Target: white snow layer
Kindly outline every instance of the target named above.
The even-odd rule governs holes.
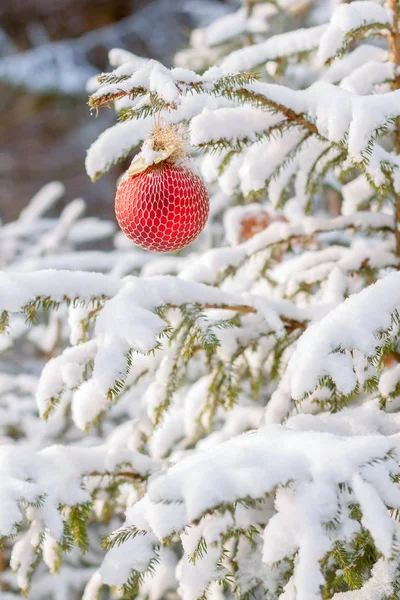
[[[374,406],[364,411],[367,430],[349,431],[350,421],[343,413],[325,416],[326,425],[317,417],[302,415],[291,418],[287,425],[268,426],[233,439],[183,459],[150,481],[147,495],[128,511],[126,525],[142,531],[133,540],[111,551],[105,560],[102,571],[108,582],[120,585],[128,574],[128,565],[145,570],[150,560],[155,557],[158,541],[180,530],[184,554],[178,576],[183,599],[193,600],[204,592],[210,581],[222,576],[217,567],[220,557],[220,536],[231,528],[239,527],[239,513],[226,511],[227,507],[244,498],[264,498],[266,494],[275,493],[275,509],[262,517],[261,521],[267,522],[263,537],[263,560],[269,566],[296,552],[294,579],[297,600],[318,600],[323,579],[319,562],[338,540],[345,542],[358,532],[358,523],[347,519],[349,505],[358,502],[363,513],[363,525],[371,534],[385,558],[377,566],[368,585],[374,591],[380,570],[393,553],[396,526],[385,506],[400,506],[400,495],[389,474],[397,462],[387,458],[389,452],[399,448],[398,436],[388,437],[374,433],[389,417]],[[207,552],[196,560],[196,571],[191,564],[191,558],[201,538],[206,541]],[[334,518],[339,520],[336,528],[331,529],[324,526]],[[390,589],[390,581],[386,579],[385,589]],[[372,514],[379,515],[379,521],[374,521]],[[386,457],[385,461],[376,461],[376,457]]]
[[[15,533],[16,524],[21,523],[24,509],[20,501],[35,503],[42,496],[43,500],[39,510],[40,516],[49,532],[56,540],[60,540],[63,533],[62,517],[58,510],[60,504],[71,506],[89,501],[91,496],[82,486],[82,477],[94,473],[105,473],[114,471],[119,464],[128,463],[134,472],[145,475],[158,466],[150,458],[140,453],[115,445],[118,441],[117,435],[115,442],[91,448],[68,446],[50,446],[37,452],[26,446],[17,447],[4,445],[0,447],[0,498],[2,509],[0,515],[0,536],[7,536]]]
[[[326,25],[321,25],[314,27],[301,29],[272,36],[264,42],[237,50],[228,55],[221,63],[221,68],[231,73],[250,70],[269,61],[299,53],[303,53],[317,48],[326,29]]]
[[[390,25],[390,18],[388,12],[385,8],[374,2],[366,0],[367,1],[356,1],[349,4],[342,4],[337,7],[333,13],[328,27],[322,36],[320,43],[318,55],[322,63],[336,56],[345,43],[349,33],[363,27],[373,26],[384,27]]]
[[[289,369],[292,394],[294,398],[301,398],[305,394],[314,390],[322,376],[330,376],[340,392],[348,396],[356,387],[358,378],[352,353],[357,350],[367,358],[375,355],[378,348],[382,343],[378,336],[390,328],[393,314],[400,309],[400,274],[395,271],[357,294],[353,295],[319,321],[310,326],[298,341],[295,351],[289,362]]]

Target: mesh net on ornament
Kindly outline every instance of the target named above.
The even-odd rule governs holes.
[[[185,247],[196,239],[206,224],[209,212],[209,197],[208,192],[201,178],[187,167],[165,161],[157,165],[152,165],[142,172],[123,181],[117,191],[115,207],[116,215],[119,225],[124,232],[134,243],[147,250],[158,252],[166,252],[178,250]]]

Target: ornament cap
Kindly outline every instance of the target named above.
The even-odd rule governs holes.
[[[163,149],[158,151],[153,151],[151,156],[152,161],[150,163],[141,153],[136,157],[133,160],[129,168],[127,173],[128,177],[132,177],[146,170],[150,165],[158,164],[163,161],[168,159],[170,157],[176,152],[178,148],[177,144],[172,143],[168,145]]]
[[[189,155],[185,132],[182,126],[174,124],[170,125],[160,125],[160,123],[156,123],[155,127],[151,134],[145,141],[139,154],[133,160],[127,172],[127,178],[133,177],[144,171],[149,167],[170,159],[170,161],[175,163],[188,157]]]

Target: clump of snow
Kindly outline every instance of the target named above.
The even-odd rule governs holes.
[[[336,7],[329,24],[320,41],[319,54],[320,61],[324,62],[332,58],[339,52],[346,40],[346,36],[351,32],[360,28],[368,26],[375,25],[382,27],[390,25],[390,18],[388,12],[385,8],[374,2],[368,1],[356,1],[349,4],[342,4]]]
[[[305,394],[314,390],[320,378],[326,375],[330,376],[341,393],[349,395],[357,385],[357,378],[351,353],[355,348],[368,357],[374,356],[380,344],[378,335],[389,329],[393,313],[400,308],[399,273],[391,273],[373,285],[348,299],[318,322],[309,327],[300,339],[289,364],[292,394],[294,398],[300,398]],[[379,312],[375,309],[379,305]]]
[[[97,349],[97,344],[95,339],[90,341],[67,349],[59,356],[50,360],[43,369],[36,394],[36,398],[40,414],[42,415],[47,411],[50,401],[60,398],[65,388],[72,389],[78,386],[83,379],[83,372],[87,364],[94,359]]]
[[[385,49],[366,43],[365,44],[358,46],[341,58],[341,60],[332,62],[328,68],[321,73],[321,78],[332,83],[340,82],[343,79],[350,75],[355,70],[362,66],[369,61],[378,61],[384,64],[388,59],[388,53]]]
[[[101,569],[101,573],[102,581],[111,586],[120,586],[127,582],[130,573],[133,569],[140,572],[146,569],[151,559],[155,557],[153,546],[156,542],[156,538],[152,535],[149,534],[145,535],[138,535],[134,538],[127,541],[122,546],[114,546],[107,554],[103,562]]]
[[[23,508],[20,503],[22,501],[36,503],[40,496],[44,498],[42,505],[36,510],[49,532],[56,540],[60,540],[63,532],[62,518],[58,510],[60,503],[71,506],[89,501],[91,496],[82,486],[82,477],[93,472],[105,472],[115,468],[118,464],[129,462],[132,468],[143,475],[152,470],[153,464],[150,459],[136,452],[123,450],[118,453],[118,447],[111,444],[84,449],[72,446],[50,446],[38,452],[33,451],[29,447],[1,446],[1,483],[0,494],[3,508],[0,520],[0,535],[5,536],[15,532],[15,525],[21,522],[23,517]]]
[[[379,61],[369,61],[356,69],[354,69],[352,73],[341,80],[340,87],[354,93],[361,95],[365,95],[373,93],[376,85],[391,81],[395,78],[395,69],[393,64],[389,63],[383,63]]]
[[[400,380],[400,365],[397,365],[391,368],[390,368],[383,373],[379,381],[379,391],[384,398],[386,398],[395,391],[396,387]]]
[[[295,54],[309,51],[317,48],[326,29],[326,25],[320,25],[315,27],[300,29],[272,36],[267,41],[237,50],[228,55],[221,63],[221,67],[228,72],[233,72],[246,71],[254,68],[271,60],[276,60],[282,57],[288,57]]]
[[[280,123],[283,118],[279,115],[274,115],[267,113],[261,113],[256,109],[249,106],[247,107],[221,108],[216,110],[204,109],[201,114],[193,118],[190,125],[191,143],[198,146],[223,139],[230,140],[234,146],[236,141],[245,138],[251,141],[256,141],[257,135]]]
[[[226,15],[215,21],[204,31],[207,45],[211,46],[220,44],[241,34],[246,31],[246,27],[247,19],[246,10],[244,7],[234,13]]]

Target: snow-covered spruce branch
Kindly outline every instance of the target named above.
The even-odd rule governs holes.
[[[333,308],[318,321],[310,325],[298,340],[283,377],[266,408],[266,422],[278,422],[286,418],[303,404],[317,406],[324,410],[339,411],[361,396],[371,394],[380,398],[382,406],[386,406],[390,410],[396,410],[398,402],[400,374],[397,364],[390,368],[386,368],[397,355],[399,328],[400,299],[397,289],[399,274],[397,270]],[[295,279],[291,283],[293,287],[299,284]]]
[[[242,295],[226,292],[214,287],[167,276],[162,277],[142,278],[128,277],[122,281],[107,275],[87,272],[46,270],[27,274],[14,274],[1,273],[3,288],[0,297],[0,308],[3,313],[11,313],[26,312],[28,319],[33,321],[32,312],[40,308],[44,310],[57,309],[61,303],[74,304],[92,304],[129,293],[133,301],[132,309],[141,307],[145,310],[159,312],[163,310],[192,304],[200,309],[217,309],[243,313],[255,313],[264,300],[247,294]],[[152,292],[148,298],[144,292],[148,290]],[[148,350],[154,346],[150,342]],[[156,329],[155,336],[160,332]],[[283,312],[284,317],[289,320]]]
[[[249,71],[263,65],[268,61],[281,59],[298,55],[303,55],[318,48],[322,37],[327,28],[326,24],[302,29],[291,32],[287,32],[271,36],[265,41],[234,51],[221,61],[221,67],[224,71],[231,72]]]
[[[108,585],[122,585],[128,582],[133,567],[135,581],[158,559],[161,546],[179,541],[184,553],[179,576],[180,592],[188,599],[202,598],[214,580],[223,582],[242,596],[251,591],[274,596],[278,592],[282,576],[291,574],[285,591],[293,590],[299,600],[320,599],[320,589],[328,591],[324,579],[333,565],[352,561],[345,549],[350,543],[363,555],[376,543],[384,564],[393,565],[386,589],[395,591],[395,566],[398,560],[398,522],[390,517],[387,508],[396,509],[400,502],[397,486],[399,439],[398,434],[385,436],[376,431],[392,431],[393,420],[374,406],[346,415],[334,415],[323,418],[298,416],[291,419],[286,426],[269,426],[185,459],[150,481],[146,496],[128,511],[125,525],[110,536],[109,549],[101,570],[101,577]],[[352,436],[352,428],[362,418],[367,434]],[[253,561],[255,569],[248,573],[249,561]]]
[[[98,91],[90,96],[89,103],[90,108],[96,108],[126,96],[133,100],[138,96],[150,95],[150,107],[153,102],[153,112],[168,109],[176,109],[181,94],[206,92],[212,95],[221,95],[226,88],[241,85],[255,79],[255,75],[251,73],[228,74],[218,69],[212,69],[201,77],[193,72],[178,68],[169,70],[156,61],[143,61],[139,63],[126,63],[110,74],[102,74],[99,79],[101,86]],[[121,72],[125,74],[122,80]],[[125,75],[130,72],[129,76]]]
[[[41,272],[25,273],[18,274],[14,273],[0,272],[0,313],[4,314],[25,311],[28,319],[34,321],[38,307],[45,310],[57,308],[63,302],[68,304],[75,303],[92,304],[116,295],[122,284],[115,278],[98,273],[82,273],[70,271],[58,271],[50,269]]]
[[[345,399],[361,388],[367,391],[378,388],[379,375],[382,370],[384,357],[391,352],[396,345],[399,333],[400,287],[400,274],[396,272],[390,274],[358,294],[348,299],[318,322],[310,326],[299,340],[295,351],[289,362],[288,368],[292,397],[299,400],[307,394],[314,392],[318,385],[321,389],[321,395],[328,399],[330,393],[334,399],[337,395]]]
[[[355,1],[348,5],[338,6],[334,12],[328,26],[321,36],[318,54],[320,59],[329,65],[334,59],[343,57],[350,47],[352,43],[382,35],[388,37],[395,21],[390,13],[390,6],[384,7],[367,0],[366,2]]]
[[[93,494],[96,489],[104,489],[103,494],[114,485],[118,486],[133,478],[142,483],[161,465],[136,451],[129,451],[124,444],[124,436],[119,435],[107,444],[89,448],[69,446],[51,446],[36,452],[26,447],[1,446],[1,478],[0,495],[2,507],[0,523],[0,537],[12,537],[21,532],[27,519],[29,523],[28,531],[15,543],[12,561],[21,588],[27,591],[33,572],[42,553],[46,553],[46,539],[51,543],[58,562],[57,570],[61,565],[62,553],[74,543],[83,550],[87,550],[87,525],[92,510]]]
[[[209,249],[198,258],[194,258],[189,267],[182,270],[179,275],[184,278],[209,284],[214,284],[229,275],[233,274],[256,255],[281,244],[286,244],[292,240],[307,239],[324,232],[331,232],[349,229],[366,232],[371,231],[382,232],[383,234],[393,232],[393,217],[380,213],[360,212],[349,215],[342,215],[332,219],[312,217],[303,217],[301,222],[287,223],[278,222],[270,224],[268,228],[256,234],[249,240],[234,247]]]
[[[235,88],[225,91],[225,97],[252,105],[259,109],[264,109],[283,117],[286,127],[293,125],[332,144],[340,150],[346,150],[350,159],[358,166],[364,169],[369,176],[371,181],[377,188],[388,183],[384,172],[393,173],[395,190],[398,186],[397,171],[399,165],[397,157],[374,143],[375,138],[389,131],[389,127],[398,117],[399,90],[382,95],[357,96],[325,82],[318,82],[305,90],[294,90],[277,85],[260,82],[256,82],[241,88]],[[245,123],[241,141],[250,141],[254,133],[246,130]],[[201,131],[204,126],[206,115],[197,117],[201,120],[196,129]],[[215,137],[215,120],[214,127],[210,132],[209,147]],[[196,145],[196,135],[191,141]],[[344,153],[342,161],[348,156]],[[202,144],[206,143],[203,135]]]
[[[195,146],[210,148],[228,148],[230,159],[248,143],[260,155],[260,150],[257,145],[263,137],[267,139],[261,147],[262,152],[268,145],[270,136],[279,132],[285,141],[286,149],[281,159],[287,154],[288,164],[297,154],[301,143],[305,143],[309,136],[315,136],[324,144],[316,150],[315,160],[310,164],[311,172],[322,158],[327,158],[326,170],[341,163],[348,157],[359,167],[365,170],[373,187],[395,192],[398,186],[397,177],[398,160],[395,155],[373,141],[378,137],[387,132],[398,116],[398,90],[383,95],[359,96],[325,82],[318,82],[305,90],[294,90],[280,86],[259,82],[250,83],[243,86],[237,83],[236,76],[222,77],[223,84],[216,84],[196,97],[176,89],[173,75],[168,78],[173,88],[176,104],[171,114],[165,113],[167,122],[191,121],[191,143]],[[87,168],[90,175],[95,178],[132,152],[135,146],[140,143],[150,130],[152,122],[149,117],[138,122],[133,121],[118,125],[104,133],[88,153]],[[246,153],[244,155],[242,187],[245,193],[264,188],[273,173],[267,162],[264,168],[265,173],[258,174],[256,180],[246,166]],[[216,101],[223,105],[227,102],[252,104],[255,108],[252,114],[250,107],[207,108],[206,93],[217,94],[217,99],[210,98],[211,103]],[[116,145],[109,142],[118,134],[130,139],[124,153],[111,156],[108,147],[112,149]],[[150,68],[147,63],[136,71],[135,76],[149,79],[145,85],[151,86],[149,73],[158,73],[158,64]],[[91,163],[99,164],[99,154],[104,164],[101,171],[95,171]],[[260,108],[274,114],[260,113]],[[309,194],[314,189],[308,182]],[[102,87],[96,94],[101,98]],[[156,86],[161,85],[155,75]],[[244,179],[250,175],[251,179],[246,183]]]
[[[73,390],[72,411],[74,422],[83,429],[90,427],[110,405],[110,401],[119,396],[126,385],[136,354],[148,354],[161,346],[161,336],[173,332],[167,317],[168,310],[180,309],[182,316],[181,326],[175,329],[173,347],[177,353],[176,360],[188,361],[196,349],[202,348],[210,358],[219,346],[217,329],[229,327],[239,327],[241,323],[229,318],[207,320],[207,311],[229,311],[230,315],[239,314],[254,314],[255,320],[251,325],[257,333],[247,340],[248,333],[243,338],[244,349],[258,340],[259,335],[274,335],[281,337],[303,329],[310,313],[298,309],[290,303],[279,303],[249,294],[234,294],[209,286],[172,277],[128,278],[121,282],[109,276],[76,272],[60,272],[49,271],[30,274],[7,276],[8,286],[7,293],[0,300],[0,304],[3,314],[24,310],[32,323],[40,310],[56,309],[62,301],[77,306],[85,303],[94,308],[85,318],[94,320],[94,338],[67,349],[59,356],[49,361],[43,371],[37,391],[37,401],[41,415],[47,418],[52,410],[59,404],[65,391]],[[156,425],[168,407],[179,380],[166,389],[167,396],[154,408]],[[129,314],[129,324],[121,321],[121,314]],[[217,369],[215,376],[222,376]],[[242,337],[239,329],[238,340]]]

